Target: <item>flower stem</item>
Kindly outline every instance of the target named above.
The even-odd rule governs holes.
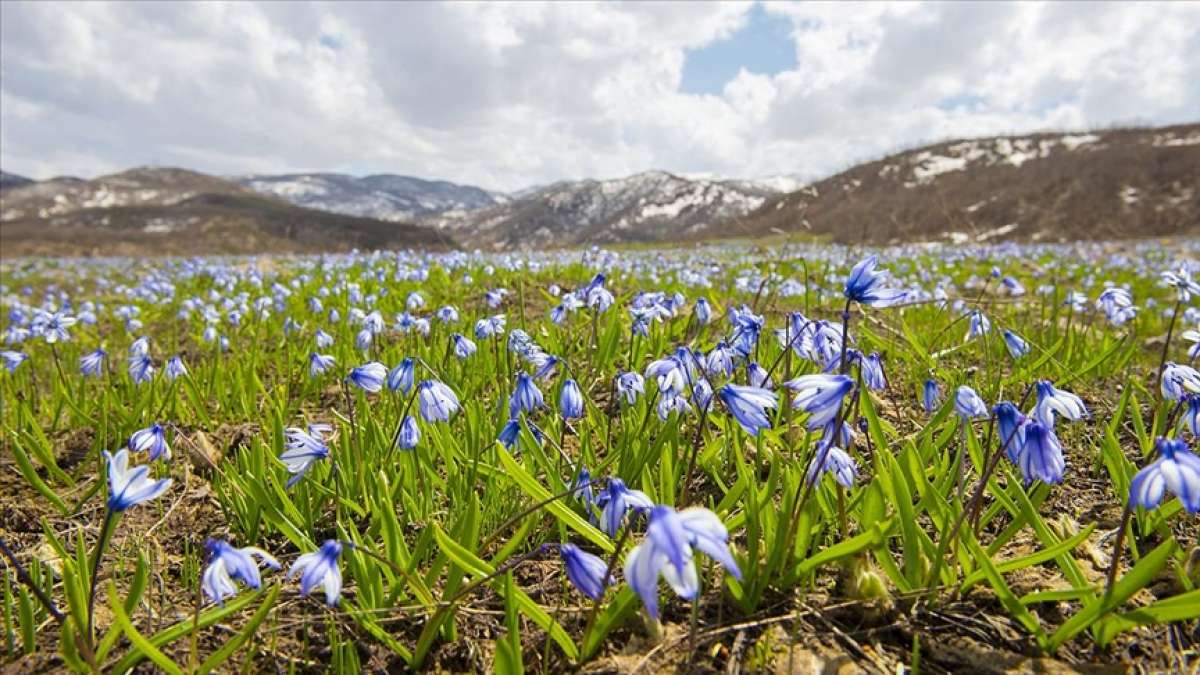
[[[99,572],[104,553],[112,533],[112,527],[118,513],[109,508],[106,513],[93,557],[88,604],[86,633],[84,637],[90,647],[94,638],[93,632],[94,618],[94,604],[98,581]]]

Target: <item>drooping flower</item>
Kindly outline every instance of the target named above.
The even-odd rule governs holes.
[[[1167,491],[1176,496],[1189,513],[1200,513],[1200,458],[1193,454],[1182,441],[1160,437],[1154,446],[1159,458],[1137,473],[1130,484],[1129,499],[1130,505],[1150,509],[1156,508],[1161,502]]]
[[[595,600],[602,596],[606,587],[614,583],[614,579],[610,575],[606,578],[607,564],[600,558],[569,543],[565,543],[559,546],[560,554],[564,563],[567,575],[573,585],[586,596]]]
[[[582,392],[574,379],[566,379],[563,384],[560,393],[560,413],[564,419],[575,419],[582,418],[584,414],[584,402]]]
[[[844,487],[848,488],[852,487],[857,476],[857,465],[853,458],[844,450],[836,444],[832,438],[826,437],[821,440],[810,463],[806,473],[806,479],[810,484],[815,482],[819,476],[825,473],[831,473],[836,481]]]
[[[1049,427],[1053,427],[1056,414],[1073,422],[1088,417],[1088,412],[1081,399],[1076,394],[1057,389],[1048,380],[1041,380],[1036,383],[1037,401],[1029,416]]]
[[[477,348],[474,342],[459,333],[455,333],[451,336],[453,343],[454,354],[460,359],[464,360],[476,353]]]
[[[986,405],[976,392],[970,386],[962,385],[957,389],[955,399],[955,409],[957,413],[964,421],[970,419],[980,419],[988,417],[988,411]]]
[[[1030,350],[1028,343],[1019,335],[1009,330],[1005,329],[1003,332],[1003,336],[1006,347],[1011,357],[1015,360],[1020,358],[1028,354]]]
[[[1024,476],[1027,485],[1037,479],[1049,484],[1056,484],[1062,481],[1065,468],[1065,462],[1061,446],[1053,431],[1053,427],[1036,420],[1025,425],[1024,431],[1025,440],[1017,454],[1017,463]]]
[[[261,587],[260,563],[274,570],[282,569],[280,563],[265,550],[255,547],[235,548],[223,540],[208,539],[206,543],[208,563],[202,575],[201,586],[207,596],[218,605],[223,605],[225,600],[236,595],[237,591],[234,581],[240,581],[253,590]]]
[[[1006,456],[1016,464],[1019,452],[1025,443],[1025,430],[1028,420],[1012,402],[1004,401],[994,407],[993,412],[995,414],[998,426],[999,439]]]
[[[410,357],[406,357],[388,373],[387,384],[390,391],[403,391],[406,395],[410,392],[414,382],[414,360]]]
[[[460,407],[459,399],[452,389],[438,380],[424,380],[418,386],[418,403],[421,416],[428,424],[436,421],[447,422],[457,412]]]
[[[651,510],[645,539],[631,550],[626,559],[624,569],[626,579],[642,600],[648,614],[653,618],[658,619],[658,578],[660,573],[679,596],[689,600],[694,599],[699,591],[699,580],[693,558],[696,550],[710,556],[737,579],[741,579],[740,570],[728,546],[728,531],[713,512],[703,508],[690,508],[679,511],[664,505],[656,505]]]
[[[86,377],[95,377],[99,376],[103,373],[104,361],[107,357],[107,353],[103,348],[99,348],[79,358],[79,369],[82,375]]]
[[[1162,374],[1160,387],[1164,398],[1169,400],[1178,401],[1188,394],[1200,393],[1200,372],[1190,366],[1167,362],[1164,367]]]
[[[322,355],[312,351],[309,356],[309,369],[310,377],[315,377],[327,371],[335,365],[335,358],[331,355]]]
[[[531,413],[544,406],[544,398],[542,393],[528,373],[520,372],[517,377],[515,388],[510,398],[510,417],[516,417],[519,412]]]
[[[771,424],[765,409],[775,409],[778,405],[778,397],[773,391],[759,387],[726,384],[718,390],[717,395],[724,405],[746,432],[755,437],[761,429],[770,428]]]
[[[323,586],[327,606],[335,606],[338,602],[342,586],[342,577],[337,564],[344,545],[333,539],[325,541],[317,551],[301,555],[293,564],[286,575],[289,580],[295,576],[300,574],[301,596],[307,596],[319,584]]]
[[[969,327],[964,341],[968,341],[974,338],[980,337],[990,332],[991,328],[990,321],[978,310],[974,310],[969,317]]]
[[[624,398],[627,404],[631,405],[635,404],[639,396],[645,393],[643,377],[639,373],[633,372],[627,372],[619,375],[616,382],[618,394]]]
[[[420,440],[421,434],[415,419],[411,415],[406,415],[400,426],[399,433],[397,437],[397,446],[402,450],[412,450],[416,448]]]
[[[711,320],[713,311],[710,304],[706,298],[701,297],[696,299],[693,311],[694,316],[698,325],[703,326],[707,325]]]
[[[355,386],[369,393],[376,393],[381,390],[388,375],[388,369],[380,362],[370,362],[352,369],[346,379]]]
[[[602,525],[609,536],[615,538],[624,521],[627,511],[645,512],[654,506],[653,502],[644,492],[628,488],[621,479],[614,477],[609,479],[605,488],[599,492],[596,498],[596,505],[602,509],[601,518]]]
[[[169,488],[173,481],[169,478],[156,480],[148,477],[149,465],[142,465],[132,469],[128,469],[128,449],[122,448],[114,456],[105,449],[104,453],[108,470],[109,497],[106,505],[111,512],[122,512],[131,507],[158,497]]]
[[[940,388],[936,380],[929,378],[924,382],[922,401],[924,409],[928,413],[933,413],[940,406],[941,400]]]
[[[672,355],[651,362],[647,367],[645,373],[645,379],[654,379],[657,383],[659,389],[664,395],[668,392],[681,393],[692,379],[687,367],[677,356]]]
[[[128,448],[133,452],[149,452],[149,461],[154,461],[162,457],[168,460],[171,458],[171,450],[165,438],[163,427],[159,423],[154,423],[149,427],[142,429],[133,433],[128,442]]]
[[[878,307],[885,307],[902,301],[906,295],[904,291],[896,289],[881,288],[886,276],[885,272],[877,271],[877,257],[872,255],[858,262],[851,271],[846,281],[843,293],[847,299],[866,305]]]
[[[175,355],[168,360],[164,368],[164,374],[168,381],[173,382],[180,377],[184,377],[188,375],[188,371],[182,359],[179,355]]]
[[[746,365],[747,378],[751,386],[769,389],[773,389],[774,385],[768,371],[756,362],[751,362]]]
[[[880,391],[887,388],[887,383],[882,363],[881,358],[877,352],[873,352],[860,360],[860,368],[862,369],[863,381],[867,388],[876,391]]]
[[[135,384],[141,384],[149,381],[152,379],[155,369],[149,356],[141,353],[140,355],[130,356],[128,363],[128,373]]]

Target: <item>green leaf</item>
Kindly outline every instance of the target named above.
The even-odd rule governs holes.
[[[614,549],[614,544],[606,535],[591,525],[567,505],[562,498],[547,504],[546,510],[550,512],[568,527],[575,531],[605,552],[610,554]],[[537,502],[542,502],[552,497],[551,493],[534,478],[517,462],[508,453],[504,448],[500,447],[496,450],[503,468],[525,493]]]
[[[171,675],[183,675],[183,671],[151,642],[136,630],[125,611],[123,604],[117,592],[115,584],[110,579],[107,589],[109,605],[116,622],[136,649],[146,658],[150,660],[159,668]]]
[[[267,595],[249,621],[243,626],[219,649],[208,657],[199,667],[199,673],[209,673],[219,667],[229,658],[249,639],[253,636],[272,608],[281,588],[281,584],[277,583],[272,586]]]
[[[1072,550],[1089,537],[1097,526],[1093,523],[1079,533],[1069,539],[1049,548],[1041,549],[1031,554],[1005,561],[994,566],[999,573],[1003,574],[1034,565],[1050,561]],[[986,579],[988,574],[986,570],[980,569],[969,575],[964,580],[960,588],[960,593],[965,593],[972,586]]]

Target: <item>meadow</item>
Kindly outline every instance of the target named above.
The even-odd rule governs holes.
[[[810,672],[843,666],[869,671],[985,672],[1102,666],[1185,671],[1200,662],[1200,554],[1196,513],[1200,511],[1200,374],[1190,367],[1200,352],[1200,241],[862,249],[822,244],[712,245],[684,250],[581,250],[518,254],[392,252],[158,260],[8,260],[0,267],[3,446],[0,464],[4,663],[23,672],[217,671]]]

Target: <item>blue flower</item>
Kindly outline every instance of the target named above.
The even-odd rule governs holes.
[[[140,356],[146,356],[149,352],[149,338],[146,336],[141,336],[132,342],[129,348],[129,357]]]
[[[157,480],[148,478],[149,465],[139,466],[131,470],[128,467],[128,449],[122,448],[114,456],[105,449],[104,453],[108,470],[109,495],[107,506],[110,511],[121,512],[135,505],[157,498],[171,486],[172,478]]]
[[[1029,416],[1049,427],[1053,427],[1056,414],[1069,420],[1076,421],[1088,417],[1088,411],[1079,397],[1072,393],[1056,389],[1048,380],[1041,380],[1036,383],[1037,397],[1037,402]]]
[[[594,600],[599,599],[604,593],[606,587],[613,584],[614,580],[610,575],[606,580],[607,565],[603,560],[593,554],[588,553],[569,543],[565,543],[559,546],[560,554],[565,566],[568,578],[577,589],[585,595]]]
[[[704,553],[722,565],[731,575],[740,580],[742,574],[728,547],[728,531],[713,512],[703,508],[689,508],[678,512],[669,506],[656,505],[651,510],[645,539],[631,550],[625,561],[624,570],[626,579],[642,600],[648,614],[653,618],[658,619],[658,578],[660,573],[680,597],[694,600],[699,590],[699,581],[694,562],[694,549]]]
[[[520,435],[521,428],[519,419],[514,418],[508,420],[497,436],[497,441],[501,443],[505,448],[510,449],[515,445]]]
[[[654,379],[657,383],[659,389],[664,395],[670,392],[679,393],[683,391],[691,380],[691,374],[684,362],[676,356],[672,355],[651,362],[647,367],[645,373],[645,379]]]
[[[1022,357],[1028,354],[1030,350],[1028,343],[1020,336],[1010,330],[1004,329],[1003,334],[1004,342],[1011,356],[1014,360]]]
[[[418,386],[418,403],[421,416],[428,424],[436,421],[447,422],[458,410],[460,406],[459,400],[454,392],[445,384],[436,380],[424,380]]]
[[[639,373],[633,372],[626,372],[617,377],[616,385],[618,394],[624,398],[627,404],[631,405],[635,404],[639,396],[645,393],[643,377]]]
[[[941,400],[940,389],[938,384],[935,379],[930,378],[925,381],[923,388],[923,396],[922,401],[924,409],[928,413],[932,413],[939,407]]]
[[[365,351],[369,349],[373,341],[374,333],[368,328],[364,328],[357,333],[355,341],[356,348],[362,351]]]
[[[1007,457],[1016,464],[1019,452],[1025,443],[1025,430],[1028,420],[1013,403],[1005,401],[994,407],[993,412],[996,416],[1000,442]]]
[[[751,362],[746,365],[747,379],[752,386],[768,389],[773,389],[774,385],[771,379],[768,371],[756,362]]]
[[[171,357],[167,362],[164,368],[164,374],[168,381],[174,382],[178,377],[188,376],[188,371],[181,357],[177,355]]]
[[[1167,362],[1164,367],[1162,374],[1160,388],[1165,399],[1178,401],[1188,394],[1200,393],[1200,373],[1190,366]]]
[[[584,414],[584,402],[582,393],[579,386],[574,379],[566,379],[563,384],[560,393],[560,410],[561,414],[564,419],[575,419],[582,418]]]
[[[975,310],[970,314],[968,332],[963,341],[982,336],[990,332],[991,326],[990,321],[979,310]]]
[[[1159,437],[1154,447],[1159,456],[1157,460],[1137,473],[1131,482],[1129,496],[1130,505],[1152,509],[1159,506],[1167,490],[1177,496],[1188,513],[1200,513],[1200,458],[1193,454],[1182,441]]]
[[[732,351],[728,349],[724,342],[720,342],[709,353],[705,359],[704,370],[712,378],[727,377],[732,374],[734,367]]]
[[[886,389],[887,383],[880,356],[877,352],[872,352],[871,354],[860,360],[860,367],[862,371],[864,384],[870,389],[876,391]]]
[[[802,410],[810,414],[807,426],[809,430],[821,429],[833,423],[839,414],[843,400],[853,389],[854,381],[846,375],[809,374],[787,381],[783,385],[795,392],[792,403],[794,409]]]
[[[454,345],[454,353],[460,359],[465,359],[476,353],[477,348],[474,342],[459,333],[455,333],[451,335]]]
[[[334,338],[323,330],[317,329],[315,336],[315,342],[318,349],[326,349],[334,344]]]
[[[694,305],[693,314],[698,325],[703,326],[711,322],[712,314],[712,309],[710,304],[706,298],[701,297],[696,300]]]
[[[902,290],[882,288],[881,286],[886,276],[882,271],[876,271],[877,257],[872,254],[855,265],[847,278],[844,289],[844,295],[847,299],[869,306],[884,307],[901,302],[907,294]]]
[[[323,586],[327,605],[334,607],[338,602],[342,586],[342,577],[337,563],[344,546],[340,542],[331,539],[324,542],[318,551],[301,555],[293,564],[287,574],[288,580],[300,574],[301,596],[308,596],[319,584]]]
[[[601,518],[604,529],[610,536],[615,538],[623,523],[628,510],[643,512],[653,507],[653,502],[644,492],[628,488],[621,479],[614,477],[609,479],[606,486],[596,498],[596,505],[602,509]]]
[[[76,318],[66,315],[62,312],[56,312],[46,317],[44,321],[39,324],[40,332],[46,342],[52,344],[60,341],[65,342],[69,340],[69,334],[67,330],[77,322]]]
[[[322,355],[312,351],[309,356],[309,367],[310,377],[314,377],[327,371],[335,365],[335,358],[331,355]]]
[[[586,467],[580,467],[578,474],[571,484],[571,489],[575,491],[578,499],[587,507],[589,514],[592,513],[591,508],[595,503],[591,477],[590,473]]]
[[[1200,395],[1191,394],[1185,397],[1187,403],[1187,407],[1184,413],[1184,423],[1194,438],[1200,438]]]
[[[1192,295],[1200,295],[1200,284],[1193,280],[1190,272],[1186,267],[1181,267],[1176,271],[1164,271],[1161,275],[1164,285],[1176,289],[1179,302],[1186,303],[1190,301]]]
[[[107,356],[107,352],[104,349],[100,348],[83,356],[79,360],[79,368],[81,373],[86,377],[95,377],[100,376],[103,372],[104,361]]]
[[[129,356],[128,367],[128,372],[132,380],[138,385],[151,380],[155,371],[154,367],[149,356],[144,354]]]
[[[288,471],[292,474],[287,483],[287,488],[291,488],[304,477],[316,462],[329,456],[330,452],[324,440],[324,434],[331,432],[332,426],[325,424],[310,424],[307,431],[294,427],[288,428],[285,432],[285,442],[286,448],[279,458],[285,465]]]
[[[836,481],[844,487],[848,488],[853,487],[857,474],[857,465],[853,458],[840,447],[831,441],[835,440],[826,435],[817,445],[816,452],[806,472],[806,479],[809,484],[814,483],[821,474],[831,473]]]
[[[717,395],[725,406],[747,433],[756,437],[761,429],[770,428],[771,424],[765,409],[775,409],[778,405],[778,396],[766,388],[726,384],[719,389]]]
[[[149,461],[154,461],[162,457],[168,460],[171,458],[171,450],[166,441],[163,426],[154,422],[151,426],[133,433],[128,442],[128,448],[133,452],[149,452]]]
[[[215,603],[223,605],[225,599],[235,596],[237,592],[235,581],[240,581],[250,588],[257,589],[261,587],[261,579],[259,569],[260,562],[275,570],[281,569],[279,562],[264,550],[254,547],[235,548],[223,540],[208,539],[206,543],[206,548],[208,555],[208,564],[202,575],[201,585],[206,595]],[[260,561],[255,561],[254,556],[258,557]]]
[[[388,388],[392,391],[403,391],[406,395],[410,392],[414,382],[414,360],[410,357],[406,357],[388,373],[387,382]]]
[[[1061,446],[1054,433],[1052,426],[1037,421],[1033,421],[1024,426],[1024,442],[1017,455],[1017,463],[1024,476],[1027,485],[1037,479],[1049,484],[1056,484],[1062,481],[1065,468],[1065,462]]]
[[[519,412],[533,412],[544,406],[544,399],[542,393],[533,380],[526,372],[520,372],[517,377],[515,388],[510,398],[510,417],[515,418]]]
[[[400,449],[405,450],[412,450],[416,448],[420,440],[421,434],[415,419],[407,414],[402,421],[397,439],[397,444]]]
[[[672,412],[677,412],[681,415],[691,411],[691,407],[687,399],[680,393],[668,390],[662,393],[659,397],[656,411],[660,419],[665,422],[669,417]]]
[[[989,414],[985,403],[971,387],[963,385],[957,389],[955,397],[955,408],[956,412],[963,420],[987,418]]]
[[[353,368],[347,377],[347,381],[366,392],[373,393],[379,392],[383,386],[388,374],[388,369],[380,362],[370,362],[361,366]]]
[[[538,351],[530,352],[529,360],[535,367],[534,378],[542,380],[546,380],[550,379],[555,375],[558,366],[561,362],[560,358]]]

